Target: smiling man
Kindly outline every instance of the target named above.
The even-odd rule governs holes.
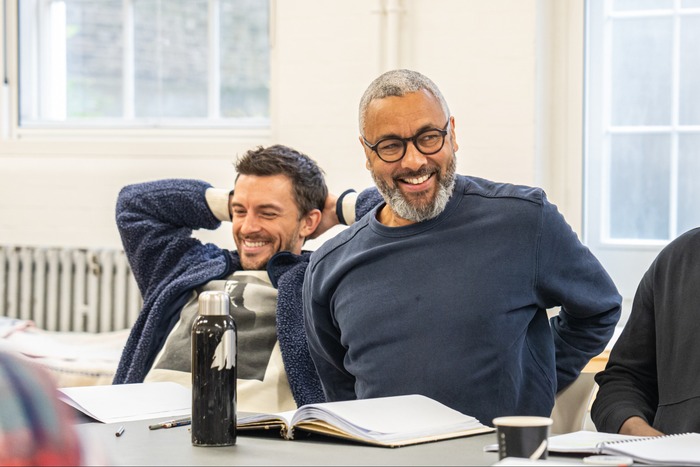
[[[501,415],[550,415],[556,393],[574,380],[586,363],[605,348],[619,318],[621,298],[606,271],[579,239],[541,189],[496,182],[455,174],[457,145],[455,121],[442,94],[430,79],[409,69],[386,72],[371,83],[361,99],[359,113],[360,140],[366,164],[385,202],[312,253],[304,284],[304,307],[310,351],[329,401],[416,393],[426,395],[488,424]],[[548,322],[547,309],[559,307],[559,313]]]
[[[123,188],[118,197],[116,218],[123,245],[144,301],[143,308],[130,334],[114,380],[115,384],[166,380],[191,385],[191,328],[198,311],[198,296],[209,290],[226,291],[232,299],[230,308],[238,329],[238,410],[276,412],[324,399],[314,367],[309,355],[303,325],[301,286],[310,253],[301,250],[305,240],[338,223],[333,196],[329,196],[322,171],[309,157],[285,146],[276,145],[249,151],[238,160],[235,167],[237,174],[234,191],[218,189],[203,181],[178,179],[162,180],[132,185]],[[230,251],[211,244],[204,244],[190,235],[194,229],[217,229],[223,221],[231,221],[236,251]]]

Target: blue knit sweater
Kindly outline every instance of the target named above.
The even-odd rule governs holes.
[[[120,360],[113,384],[142,382],[153,363],[167,336],[179,318],[180,311],[194,289],[212,280],[221,279],[242,268],[237,252],[226,250],[212,244],[204,244],[191,236],[193,229],[217,229],[221,222],[210,210],[205,197],[205,191],[212,186],[200,180],[169,179],[126,186],[121,191],[117,200],[116,221],[124,248],[143,299],[143,308],[134,324]],[[277,334],[285,368],[293,396],[298,405],[323,401],[324,397],[314,365],[309,356],[303,320],[302,284],[310,253],[305,251],[300,255],[280,251],[268,262],[267,271],[272,283],[278,290],[276,313]],[[363,193],[356,206],[356,218],[359,218],[382,199],[375,190]]]

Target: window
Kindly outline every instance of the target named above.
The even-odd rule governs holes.
[[[661,248],[672,239],[693,227],[700,226],[700,141],[700,0],[589,0],[587,4],[586,151],[586,233],[587,243],[609,271],[626,299],[630,300],[642,275]]]
[[[80,127],[176,127],[184,125],[198,127],[260,127],[269,125],[270,81],[268,18],[268,2],[259,0],[20,0],[19,5],[19,126],[23,128]]]

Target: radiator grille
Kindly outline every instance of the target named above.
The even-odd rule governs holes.
[[[53,331],[76,331],[99,332],[112,331],[129,328],[135,320],[142,305],[141,297],[123,251],[116,249],[94,249],[11,246],[0,246],[0,315],[15,318],[31,320],[40,328]]]

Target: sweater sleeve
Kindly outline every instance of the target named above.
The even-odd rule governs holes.
[[[338,198],[336,205],[336,214],[341,225],[351,225],[384,201],[384,200],[376,187],[364,189],[359,195],[354,189],[345,190]]]
[[[229,204],[229,195],[230,191],[223,189],[210,187],[206,189],[205,196],[208,207],[218,220],[222,222],[227,221],[231,221],[231,217]]]
[[[362,217],[384,201],[382,196],[376,187],[372,187],[366,189],[358,194],[355,204],[355,221],[359,220]]]
[[[126,186],[121,191],[117,199],[116,222],[125,252],[144,300],[162,280],[169,275],[178,263],[187,260],[188,253],[200,246],[202,242],[190,236],[195,228],[216,229],[221,223],[213,213],[207,202],[205,194],[210,185],[203,181],[167,179]]]
[[[621,313],[621,298],[612,280],[600,263],[585,245],[581,243],[577,236],[553,204],[549,203],[543,193],[543,206],[537,258],[536,287],[540,306],[546,309],[559,307],[559,313],[550,320],[555,347],[558,392],[573,382],[590,359],[602,352],[612,336]]]
[[[302,285],[307,262],[300,262],[281,276],[278,285],[278,295],[276,325],[278,338],[288,380],[297,406],[325,401],[319,378],[309,352],[304,325],[302,298]]]
[[[650,269],[642,279],[635,295],[632,313],[613,349],[604,371],[595,376],[599,389],[591,411],[591,416],[598,430],[606,432],[617,433],[624,421],[633,416],[639,416],[652,425],[658,404],[656,356],[656,340],[654,312],[654,303],[652,289],[652,274]]]

